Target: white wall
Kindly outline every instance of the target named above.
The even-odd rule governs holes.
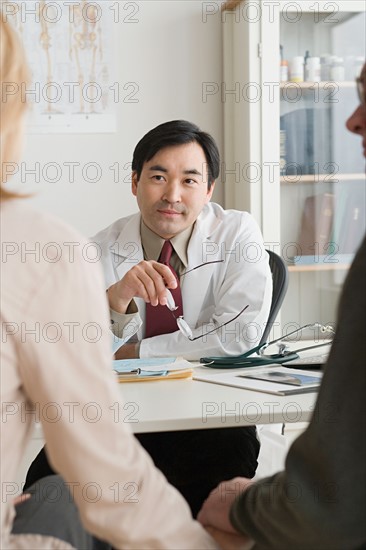
[[[23,191],[37,191],[32,201],[36,205],[63,218],[87,235],[91,235],[120,217],[135,212],[137,208],[128,181],[129,170],[123,170],[124,166],[132,160],[132,153],[135,145],[142,135],[157,124],[171,119],[184,118],[196,123],[215,137],[222,152],[222,106],[219,94],[208,98],[207,102],[202,102],[202,82],[221,82],[221,34],[220,15],[208,16],[205,23],[201,12],[207,3],[193,0],[181,1],[138,1],[137,23],[116,22],[116,46],[117,76],[122,89],[125,82],[135,82],[139,90],[136,95],[139,103],[123,103],[123,96],[117,107],[118,127],[116,134],[28,135],[23,160],[27,168],[31,168],[37,160],[43,166],[49,162],[57,162],[63,167],[61,180],[57,183],[42,182],[36,185],[32,175],[26,176],[26,182],[18,186]],[[91,161],[100,163],[104,176],[98,183],[92,184],[82,180],[80,168],[75,171],[79,175],[74,183],[70,183],[64,162],[80,162],[82,166]],[[108,168],[118,161],[123,174],[121,183],[113,183],[113,172]],[[222,202],[223,194],[219,184],[215,197],[215,201]]]

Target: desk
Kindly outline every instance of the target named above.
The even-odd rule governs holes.
[[[129,424],[134,433],[143,433],[179,430],[233,427],[251,425],[300,423],[309,421],[317,398],[317,392],[290,396],[278,396],[188,379],[173,380],[124,383],[120,383],[119,388],[123,404],[117,415],[121,420]],[[40,424],[36,424],[29,448],[20,468],[19,483],[25,479],[25,474],[31,462],[43,445],[43,436]],[[208,368],[196,367],[197,372],[206,373]],[[275,470],[283,468],[279,461]],[[223,370],[211,371],[214,376]],[[267,470],[266,474],[273,473]],[[283,450],[283,461],[285,455]]]
[[[299,422],[306,422],[310,420],[317,396],[317,392],[287,396],[280,396],[188,379],[122,383],[118,386],[123,404],[118,411],[118,418],[129,425],[134,433],[160,432],[164,431],[217,428],[279,423],[284,424]],[[32,440],[43,440],[41,425],[36,424]],[[197,367],[196,370],[207,373],[207,369]],[[217,374],[223,371],[215,370]]]
[[[135,433],[170,431],[175,430],[233,427],[257,424],[302,422],[310,420],[318,393],[311,393],[288,396],[279,396],[188,379],[175,380],[138,382],[120,384],[121,396],[125,404],[122,418],[129,424]],[[205,368],[197,367],[200,372],[208,372]],[[217,370],[217,374],[223,371]]]
[[[120,384],[121,395],[125,405],[123,417],[125,422],[129,422],[134,433],[160,432],[164,431],[231,427],[266,424],[288,424],[296,422],[308,422],[311,417],[317,397],[317,392],[285,396],[279,396],[188,379],[153,381]],[[303,357],[315,355],[329,352],[329,345],[315,350],[309,350],[302,353]],[[216,370],[196,366],[196,372],[218,374],[225,370]],[[290,346],[295,349],[312,345],[312,341],[302,341]],[[277,352],[277,346],[272,346],[265,352],[272,353]]]
[[[317,392],[285,396],[279,396],[189,379],[120,383],[119,388],[123,403],[122,410],[118,410],[118,419],[129,424],[134,433],[142,433],[180,430],[231,427],[270,424],[286,424],[309,421],[311,417],[317,397]],[[329,352],[329,346],[315,350],[309,350],[301,354],[305,357]],[[228,371],[221,369],[209,369],[205,367],[195,367],[196,372],[217,374]],[[301,341],[291,347],[295,349],[312,345],[310,341]],[[42,439],[42,431],[39,424],[34,431],[33,439]],[[273,353],[278,350],[272,346],[267,353]],[[248,373],[248,369],[236,369],[236,373],[242,370]]]

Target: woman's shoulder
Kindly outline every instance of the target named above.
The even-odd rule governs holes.
[[[18,198],[20,199],[12,199],[2,202],[1,207],[1,229],[2,241],[8,240],[20,243],[24,241],[29,242],[50,243],[54,242],[60,245],[69,242],[69,246],[73,243],[86,243],[87,239],[63,220],[35,208],[31,205],[27,204],[26,199]]]

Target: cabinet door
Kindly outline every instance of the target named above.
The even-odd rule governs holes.
[[[306,7],[309,11],[284,10],[280,14],[280,43],[282,78],[280,85],[280,216],[281,254],[289,264],[290,282],[287,298],[282,311],[283,328],[285,333],[295,326],[315,322],[323,324],[335,323],[338,299],[346,273],[365,232],[365,171],[360,138],[349,133],[345,126],[346,120],[357,106],[358,100],[355,78],[359,75],[365,59],[365,12],[357,10],[359,2],[316,2]]]
[[[224,54],[224,85],[229,89],[238,89],[237,96],[223,97],[225,128],[225,166],[236,167],[235,182],[226,180],[226,206],[250,211],[260,223],[267,247],[282,255],[289,267],[290,281],[287,295],[281,311],[281,327],[275,328],[275,337],[309,323],[335,324],[338,299],[348,269],[365,230],[365,168],[360,138],[349,133],[345,126],[346,120],[359,104],[355,80],[365,60],[365,0],[325,1],[280,1],[252,0],[243,2],[232,2],[233,11],[223,16]],[[319,336],[304,332],[300,336],[307,339]],[[305,70],[299,57],[307,58],[306,81]],[[254,97],[256,90],[260,90],[259,99]]]

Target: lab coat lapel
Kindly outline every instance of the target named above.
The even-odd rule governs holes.
[[[204,210],[197,220],[190,239],[188,247],[188,262],[187,271],[197,266],[207,262],[220,259],[220,253],[219,246],[211,240],[213,232],[221,222],[212,212]],[[209,284],[214,272],[217,268],[217,264],[211,264],[195,270],[183,277],[181,286],[182,290],[183,308],[184,318],[192,328],[196,325]]]
[[[120,280],[131,268],[143,260],[143,252],[140,233],[140,213],[130,218],[120,233],[115,243],[110,248],[114,270],[116,276],[116,280]]]
[[[212,235],[222,221],[209,209],[204,209],[196,221],[188,247],[188,263],[187,270],[206,262],[221,259],[221,252],[219,243],[213,242]],[[130,218],[120,233],[116,241],[110,248],[116,280],[120,280],[133,266],[143,260],[143,252],[140,231],[140,213]],[[217,268],[217,264],[211,264],[193,271],[183,278],[181,284],[184,316],[189,325],[193,327],[196,325],[209,284],[214,272]],[[142,300],[136,299],[142,319],[144,320],[144,304]]]

